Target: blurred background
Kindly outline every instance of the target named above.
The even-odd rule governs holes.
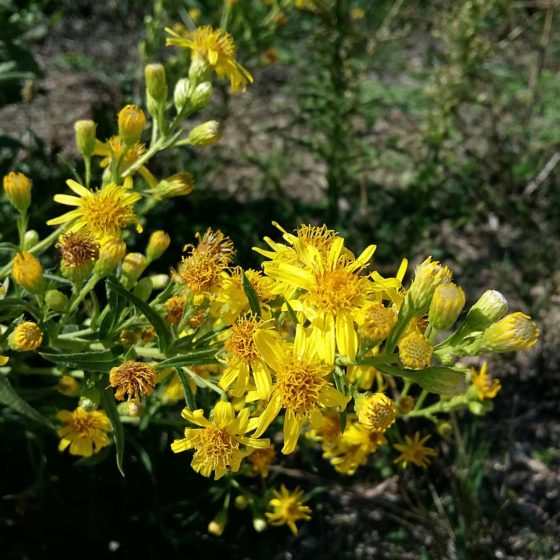
[[[186,74],[186,53],[165,47],[164,27],[175,23],[225,25],[236,41],[239,61],[254,75],[255,83],[242,95],[232,95],[225,81],[200,119],[220,119],[224,137],[218,145],[192,151],[178,150],[157,160],[152,170],[158,177],[184,170],[194,174],[198,184],[191,197],[162,202],[150,217],[150,228],[170,231],[176,251],[169,251],[163,270],[178,261],[181,247],[206,227],[220,228],[236,242],[238,263],[248,267],[259,263],[252,249],[266,235],[277,237],[273,219],[290,230],[302,223],[327,224],[347,238],[347,245],[358,252],[370,243],[377,243],[376,263],[380,270],[393,272],[405,255],[415,264],[428,255],[447,262],[473,302],[487,287],[502,291],[513,307],[533,315],[542,332],[538,345],[514,358],[506,355],[489,365],[504,387],[490,413],[472,420],[457,415],[455,436],[437,441],[439,455],[427,471],[409,470],[402,475],[382,452],[352,477],[342,477],[317,456],[293,458],[289,467],[271,475],[313,492],[313,518],[295,538],[284,528],[255,533],[248,510],[231,517],[221,539],[208,534],[207,526],[219,507],[207,498],[213,483],[192,473],[184,457],[171,455],[161,429],[132,432],[126,443],[127,478],[122,479],[111,461],[81,464],[57,453],[55,435],[43,436],[17,421],[1,423],[0,502],[0,544],[3,558],[49,558],[72,551],[83,557],[156,558],[176,552],[192,558],[222,553],[226,558],[560,559],[560,350],[560,2],[556,0],[152,0],[1,0],[0,5],[0,173],[18,168],[34,180],[35,227],[58,214],[51,199],[81,162],[74,144],[73,124],[77,119],[94,118],[102,141],[113,133],[117,111],[126,103],[143,103],[143,64],[165,60],[172,83]],[[0,200],[0,236],[5,239],[17,234],[8,200]]]

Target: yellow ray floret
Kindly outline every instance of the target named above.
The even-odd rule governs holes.
[[[274,498],[269,501],[269,506],[273,508],[273,513],[266,513],[267,522],[271,525],[275,526],[287,524],[294,535],[298,532],[297,527],[295,522],[301,520],[311,520],[311,509],[303,503],[307,502],[303,495],[303,491],[297,488],[291,492],[282,484],[280,491],[274,490]]]
[[[253,79],[250,73],[235,60],[236,51],[234,41],[230,34],[219,29],[214,29],[209,25],[196,28],[193,32],[184,29],[179,32],[169,28],[165,30],[173,37],[167,39],[167,44],[191,49],[193,53],[193,62],[201,62],[210,66],[216,73],[217,77],[229,79],[232,91],[235,92],[239,89],[245,90],[248,83],[252,83]]]
[[[111,183],[100,189],[92,190],[86,188],[75,181],[68,179],[67,184],[77,196],[61,194],[55,195],[54,200],[59,203],[76,207],[75,209],[48,221],[47,225],[57,225],[71,223],[70,231],[84,230],[98,240],[109,237],[120,237],[121,229],[132,223],[136,223],[140,231],[140,227],[134,211],[134,204],[141,198],[141,194],[131,191],[132,181],[127,179],[122,186]]]
[[[216,480],[222,477],[229,470],[235,472],[239,470],[242,459],[246,456],[255,448],[267,448],[270,444],[269,439],[260,439],[243,435],[249,430],[249,409],[243,408],[236,417],[234,408],[232,404],[221,401],[216,404],[210,421],[204,417],[204,411],[199,409],[192,412],[185,408],[182,413],[183,418],[201,428],[185,428],[185,438],[175,440],[171,446],[173,452],[178,453],[192,449],[196,449],[191,464],[195,471],[208,478],[214,470]]]

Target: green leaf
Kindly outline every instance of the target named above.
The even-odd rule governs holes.
[[[404,370],[397,367],[385,364],[376,366],[379,371],[390,375],[402,377],[416,383],[429,392],[448,397],[463,394],[466,390],[466,377],[463,371],[447,367],[431,367],[421,370],[414,371],[410,370]]]
[[[161,352],[165,352],[171,343],[172,337],[170,329],[159,314],[149,305],[130,292],[125,289],[112,278],[108,278],[107,282],[113,290],[134,306],[139,311],[144,315],[154,328],[158,336],[158,344]]]
[[[179,356],[172,357],[162,361],[157,364],[157,368],[168,367],[177,367],[199,365],[207,365],[217,363],[216,354],[218,349],[214,348],[198,351],[197,351]]]
[[[188,375],[184,372],[182,368],[176,368],[176,371],[179,378],[183,387],[185,393],[185,397],[187,408],[192,411],[196,409],[196,403],[195,398],[189,383],[189,379]]]
[[[38,412],[17,394],[6,376],[0,376],[0,403],[1,403],[27,417],[53,430],[57,428],[45,417]]]
[[[247,297],[251,311],[258,317],[262,316],[261,315],[261,310],[259,302],[258,297],[251,283],[248,279],[246,275],[244,270],[241,270],[242,278],[242,286]]]
[[[96,351],[77,353],[51,353],[43,352],[39,354],[47,360],[73,369],[83,369],[89,371],[95,371],[104,372],[108,371],[113,367],[120,365],[123,359],[119,357],[123,354],[123,346],[116,346],[114,348],[102,351]]]
[[[113,393],[106,386],[106,381],[101,380],[97,382],[97,386],[100,396],[100,400],[103,407],[108,416],[113,428],[113,435],[115,443],[116,453],[116,461],[118,469],[123,477],[125,476],[123,464],[124,450],[125,441],[123,424],[122,425]]]

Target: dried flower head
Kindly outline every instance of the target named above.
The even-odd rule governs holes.
[[[152,394],[157,380],[157,373],[155,369],[152,365],[141,362],[133,361],[128,361],[119,366],[112,368],[109,375],[110,385],[116,389],[115,398],[118,400],[124,400],[126,394],[128,399],[138,403],[141,396],[148,396]]]

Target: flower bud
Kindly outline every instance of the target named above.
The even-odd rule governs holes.
[[[203,108],[209,101],[212,95],[213,88],[211,82],[203,82],[197,86],[194,92],[191,97],[191,102],[193,109],[197,110]]]
[[[499,321],[489,326],[482,335],[481,344],[482,347],[496,352],[506,352],[525,349],[534,345],[538,338],[540,331],[530,317],[520,312],[516,312],[508,315]]]
[[[74,397],[78,395],[80,391],[80,385],[78,381],[73,377],[69,375],[62,375],[59,379],[57,387],[58,392],[66,396]]]
[[[372,340],[381,340],[387,338],[397,321],[397,313],[393,309],[386,307],[381,303],[377,302],[370,302],[364,308],[364,319],[362,328],[366,336]]]
[[[27,250],[31,249],[34,246],[39,242],[39,235],[37,231],[35,230],[29,230],[25,232],[24,237],[24,249]]]
[[[409,413],[414,407],[415,402],[413,397],[409,395],[405,395],[399,399],[397,407],[400,414],[405,415]]]
[[[216,516],[208,525],[208,532],[216,536],[222,536],[227,520],[227,514],[225,510],[221,510]]]
[[[176,109],[178,113],[182,111],[190,102],[191,92],[191,88],[190,81],[186,78],[181,78],[177,83],[174,90],[174,104]]]
[[[246,508],[249,504],[248,500],[244,495],[240,494],[238,495],[237,495],[234,501],[234,504],[236,508],[242,510]]]
[[[127,282],[130,287],[135,283],[147,267],[147,262],[146,258],[143,254],[135,252],[127,254],[124,259],[122,265],[122,273]]]
[[[506,298],[500,292],[493,290],[487,290],[471,308],[466,316],[465,323],[461,329],[464,332],[469,332],[483,330],[493,323],[499,320],[507,313],[508,305]]]
[[[94,261],[86,261],[76,266],[72,266],[64,260],[62,260],[60,266],[61,275],[76,285],[81,285],[90,278],[94,268]]]
[[[452,276],[451,272],[446,266],[442,266],[438,261],[432,261],[429,256],[425,261],[418,266],[415,272],[415,276],[413,280],[407,295],[410,303],[415,314],[421,314],[428,310],[435,290],[439,284],[450,282]]]
[[[399,357],[405,368],[414,370],[427,368],[431,363],[433,348],[428,339],[424,335],[414,332],[402,338],[399,342]]]
[[[374,432],[384,432],[395,422],[396,414],[396,409],[392,400],[383,393],[375,393],[373,394],[368,394],[357,399],[355,408],[358,418],[359,423]]]
[[[452,283],[444,283],[436,287],[429,309],[429,318],[430,326],[436,331],[441,331],[449,328],[453,326],[462,310],[465,304],[465,293],[460,287]]]
[[[169,280],[170,280],[169,276],[165,274],[160,274],[156,275],[149,276],[152,281],[153,289],[156,290],[163,290],[169,284]]]
[[[181,196],[185,196],[191,193],[195,186],[195,181],[191,174],[187,172],[181,172],[183,173],[178,173],[160,181],[152,191],[157,198],[162,199]]]
[[[169,234],[162,230],[157,230],[151,234],[146,250],[146,255],[149,262],[159,259],[169,246],[171,241]]]
[[[32,294],[38,294],[42,292],[43,288],[43,272],[42,267],[38,259],[29,252],[16,253],[13,262],[12,274],[14,281]]]
[[[187,138],[186,142],[194,146],[208,146],[217,143],[221,137],[220,125],[218,121],[207,121],[207,122],[197,126],[191,130]]]
[[[119,134],[126,145],[130,146],[140,141],[143,130],[145,126],[146,120],[144,113],[140,108],[135,105],[127,105],[118,113],[118,126]]]
[[[58,312],[64,312],[68,303],[68,299],[66,295],[58,290],[48,290],[45,295],[45,303],[49,309]]]
[[[448,438],[453,432],[453,429],[451,423],[441,420],[443,421],[439,421],[436,425],[436,430],[439,435],[444,438]]]
[[[147,301],[149,298],[153,290],[153,285],[151,277],[147,277],[139,280],[134,288],[133,292],[137,297],[143,301]]]
[[[156,63],[152,64],[148,64],[145,68],[146,87],[148,95],[152,97],[157,103],[164,103],[167,101],[168,91],[165,68],[162,64]]]
[[[4,190],[12,205],[20,212],[26,212],[30,205],[31,201],[31,196],[32,182],[27,176],[22,173],[13,171],[3,177],[3,184]]]
[[[79,120],[74,125],[76,144],[77,148],[84,157],[89,158],[91,155],[94,149],[96,141],[96,123],[91,120]]]
[[[10,348],[19,352],[35,350],[41,345],[43,338],[42,332],[36,323],[32,322],[24,322],[17,326],[10,335],[8,341]]]
[[[192,83],[196,84],[207,81],[211,78],[212,67],[209,64],[206,56],[194,56],[191,61],[188,76]]]
[[[126,251],[126,246],[125,242],[119,239],[109,239],[102,244],[99,253],[99,257],[94,267],[94,273],[97,277],[102,278],[110,275],[115,270],[119,263],[124,258]]]
[[[253,527],[255,531],[259,533],[263,532],[267,528],[267,524],[265,520],[263,518],[257,517],[253,519]]]

